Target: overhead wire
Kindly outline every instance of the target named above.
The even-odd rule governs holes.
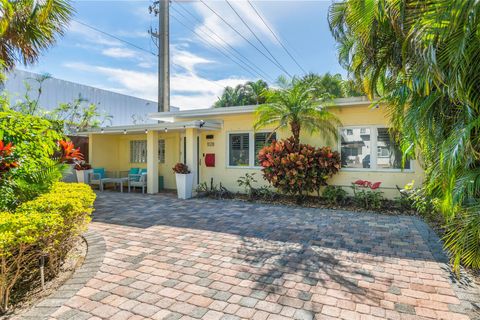
[[[289,77],[293,77],[292,76],[286,69],[278,60],[272,53],[264,43],[246,22],[238,12],[232,5],[229,0],[225,0],[228,5],[233,11],[245,26],[265,50],[271,57],[274,60],[278,67],[280,67]]]
[[[228,49],[234,51],[237,55],[236,59],[240,60],[248,66],[253,68],[259,73],[261,77],[271,82],[274,82],[270,77],[267,72],[266,72],[247,57],[230,44],[219,35],[213,30],[206,25],[204,25],[205,29],[212,33],[217,39],[213,38],[214,37],[204,31],[203,32],[224,48],[228,53]],[[174,0],[174,1],[179,7],[196,21],[202,24],[202,21],[188,10],[184,6],[180,1]],[[187,17],[179,11],[172,6],[171,8],[187,20]]]
[[[265,20],[264,18],[250,0],[247,0],[251,8],[252,8],[263,23],[268,29],[277,41],[288,55],[302,71],[305,74],[307,74],[306,70],[305,70],[293,55],[283,43],[269,25]]]
[[[227,21],[217,12],[212,8],[203,0],[198,0],[204,5],[213,13],[218,17],[228,26],[237,34],[242,38],[268,60],[274,64],[277,68],[283,72],[285,72],[282,68],[281,66],[277,65],[277,63],[271,58],[267,55],[254,44],[249,40],[240,32],[235,28]]]

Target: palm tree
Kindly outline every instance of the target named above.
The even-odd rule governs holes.
[[[40,54],[55,43],[57,35],[62,35],[73,12],[74,11],[70,0],[46,0],[42,1],[26,0],[0,0],[0,59],[4,65],[0,67],[7,70],[12,69],[17,61],[26,64],[30,64],[36,62]]]
[[[249,97],[251,104],[255,104],[257,105],[261,104],[265,102],[265,97],[263,96],[263,92],[268,89],[268,85],[265,81],[261,80],[258,80],[254,82],[250,81],[245,84],[245,88],[249,93]]]
[[[280,78],[279,83],[280,89],[265,91],[266,104],[259,106],[256,111],[257,120],[254,125],[255,130],[272,124],[276,125],[274,131],[289,126],[292,133],[295,145],[299,147],[300,133],[302,129],[312,132],[320,132],[329,138],[333,137],[337,137],[337,127],[340,123],[336,116],[328,110],[328,106],[332,104],[331,99],[329,94],[317,95],[314,81],[303,81],[297,78],[288,81],[284,78]]]
[[[381,97],[389,109],[391,121],[406,154],[421,156],[425,164],[426,180],[423,186],[424,193],[438,204],[436,209],[442,212],[447,228],[446,245],[452,253],[453,261],[457,270],[460,263],[480,269],[480,86],[478,55],[480,51],[480,36],[477,29],[480,24],[480,2],[471,0],[377,0],[367,1],[345,0],[332,4],[329,14],[330,28],[339,45],[339,60],[358,81],[362,83],[370,97]]]
[[[262,92],[268,89],[268,85],[265,81],[261,80],[254,81],[256,82],[250,81],[244,84],[240,84],[233,88],[229,86],[225,87],[221,97],[218,97],[217,101],[213,104],[215,108],[221,107],[240,106],[259,104],[265,103],[265,99],[262,95]]]

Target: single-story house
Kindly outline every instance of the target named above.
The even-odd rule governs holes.
[[[272,128],[265,128],[254,132],[255,112],[256,106],[242,106],[240,107],[216,108],[155,113],[148,115],[159,122],[155,124],[145,124],[96,128],[82,134],[89,135],[89,160],[93,167],[102,167],[109,171],[119,172],[127,171],[131,168],[148,168],[147,193],[157,193],[159,188],[159,180],[156,176],[163,176],[164,187],[168,189],[176,189],[175,176],[171,168],[178,162],[186,163],[194,175],[194,185],[203,182],[209,183],[212,177],[216,185],[220,183],[231,191],[241,191],[236,180],[247,173],[255,173],[259,185],[268,183],[261,178],[261,170],[256,159],[256,154],[270,134]],[[338,141],[329,141],[319,134],[305,132],[301,132],[301,142],[317,146],[329,145],[341,153],[342,165],[341,171],[328,181],[333,185],[343,186],[348,190],[352,182],[359,179],[375,182],[382,181],[381,189],[386,197],[393,198],[399,195],[396,186],[402,187],[414,179],[416,184],[421,183],[424,175],[422,168],[416,159],[408,161],[402,170],[401,153],[388,134],[388,119],[385,106],[380,105],[371,109],[371,102],[364,97],[337,99],[331,110],[340,119],[342,126],[338,128]],[[274,136],[277,140],[291,136],[288,129],[277,132]]]

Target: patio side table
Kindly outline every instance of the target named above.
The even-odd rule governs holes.
[[[116,188],[117,183],[120,187],[120,192],[123,192],[123,187],[124,183],[128,183],[128,178],[124,177],[126,178],[107,178],[101,179],[102,187],[102,191],[103,189],[103,184],[108,183],[113,183],[114,185],[115,190]]]

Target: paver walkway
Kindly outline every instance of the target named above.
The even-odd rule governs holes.
[[[107,192],[99,193],[92,228],[106,239],[107,251],[99,272],[72,298],[53,314],[58,319],[86,319],[95,317],[109,319],[314,319],[470,319],[475,314],[472,310],[478,289],[459,290],[452,282],[436,237],[424,223],[413,217],[400,217],[254,204],[232,201],[219,201],[204,199],[178,200],[171,195],[146,195]]]

